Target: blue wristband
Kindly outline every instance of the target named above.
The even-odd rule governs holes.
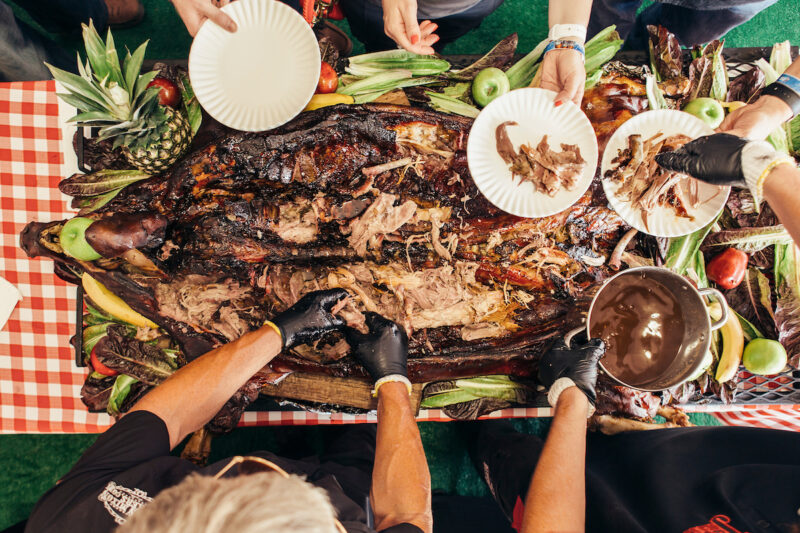
[[[794,91],[800,98],[800,78],[784,73],[776,81],[776,83],[779,83]]]
[[[548,43],[544,51],[544,55],[545,54],[550,51],[558,49],[572,49],[578,51],[585,59],[585,51],[582,45],[574,41],[557,39],[558,40],[553,40]]]

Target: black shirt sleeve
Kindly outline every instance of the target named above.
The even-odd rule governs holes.
[[[423,533],[423,530],[412,524],[404,523],[402,524],[398,524],[382,530],[378,533]]]
[[[26,531],[35,532],[64,531],[66,523],[75,522],[70,531],[110,531],[115,524],[112,516],[96,498],[110,480],[119,479],[129,482],[124,485],[144,489],[143,494],[154,495],[159,489],[170,484],[164,479],[175,472],[174,462],[181,460],[170,456],[169,437],[165,423],[155,414],[145,411],[136,411],[125,416],[100,436],[63,478],[40,499],[29,518]]]
[[[123,417],[104,433],[100,435],[96,441],[83,455],[61,482],[64,483],[76,477],[94,478],[99,477],[105,478],[116,473],[124,471],[150,460],[170,454],[168,430],[165,423],[156,415],[147,411],[135,411]]]

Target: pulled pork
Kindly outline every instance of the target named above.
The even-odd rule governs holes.
[[[372,249],[378,249],[382,238],[387,234],[394,232],[413,218],[418,205],[410,199],[398,206],[393,206],[397,197],[391,194],[381,193],[359,218],[353,220],[349,226],[350,230],[349,244],[361,257],[366,256],[368,247]]]
[[[561,152],[556,152],[551,149],[546,134],[541,140],[538,145],[534,148],[526,144],[520,146],[519,152],[515,151],[505,128],[518,124],[510,120],[499,125],[496,130],[496,145],[498,153],[509,166],[513,177],[520,177],[520,183],[527,181],[532,183],[535,191],[544,193],[552,197],[563,189],[570,191],[574,189],[586,166],[586,161],[582,158],[579,147],[575,145],[561,144]]]
[[[229,341],[235,340],[253,328],[245,317],[253,318],[259,314],[252,293],[252,287],[231,279],[217,281],[205,276],[192,274],[168,283],[161,283],[155,286],[155,295],[162,315],[188,324],[199,331],[206,331],[220,335]]]

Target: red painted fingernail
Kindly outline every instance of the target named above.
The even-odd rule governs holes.
[[[561,100],[557,100],[554,105],[557,107],[561,106],[563,103],[563,101]]]
[[[417,44],[417,43],[419,40],[419,36],[417,35],[412,35],[410,40],[412,44]]]

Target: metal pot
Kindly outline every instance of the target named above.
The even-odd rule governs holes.
[[[645,391],[659,391],[680,385],[698,372],[710,348],[711,332],[719,328],[726,323],[729,313],[727,302],[721,292],[712,288],[697,289],[685,278],[665,268],[657,267],[639,267],[626,270],[608,279],[594,297],[586,318],[586,334],[590,338],[591,317],[601,292],[615,290],[615,281],[626,276],[639,276],[659,282],[676,298],[683,316],[685,328],[683,339],[677,354],[671,355],[675,358],[661,375],[648,377],[640,383],[627,383],[614,376],[600,359],[600,366],[607,375],[624,386]],[[712,322],[703,298],[712,295],[719,303],[722,309],[721,319]],[[569,346],[571,339],[585,329],[581,327],[570,332],[565,338],[565,342]],[[661,357],[671,357],[669,353]]]

